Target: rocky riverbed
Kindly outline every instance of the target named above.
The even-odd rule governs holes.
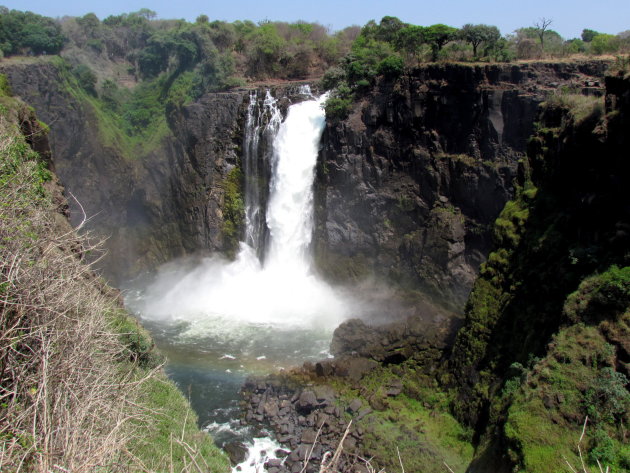
[[[312,363],[307,362],[302,367],[259,378],[248,378],[242,389],[242,423],[270,431],[283,448],[264,464],[270,473],[318,472],[322,462],[331,463],[341,441],[343,453],[339,458],[337,468],[344,472],[350,466],[359,471],[364,468],[363,438],[370,425],[372,412],[386,409],[387,399],[398,396],[403,390],[402,379],[389,378],[376,388],[368,388],[362,380],[373,370],[381,366],[402,363],[413,353],[415,358],[424,353],[423,364],[428,369],[438,363],[450,342],[456,326],[445,324],[440,316],[433,320],[408,319],[403,322],[377,327],[371,326],[358,319],[348,320],[335,331],[331,345],[331,350],[335,358]],[[232,446],[227,448],[235,465],[244,460],[245,450]],[[361,398],[349,396],[347,388],[351,388]]]
[[[269,473],[298,473],[306,468],[305,472],[317,472],[322,462],[331,462],[341,440],[343,452],[339,460],[338,466],[342,471],[355,462],[358,466],[361,462],[361,443],[364,432],[360,421],[370,415],[373,411],[372,407],[355,398],[349,400],[339,397],[335,389],[330,385],[309,383],[301,388],[298,382],[298,377],[314,373],[314,366],[307,364],[300,373],[281,374],[261,379],[249,379],[243,388],[243,394],[245,415],[244,422],[249,424],[256,423],[263,425],[272,430],[278,442],[285,448],[283,458],[269,460],[265,465]],[[371,364],[368,360],[358,358],[354,360],[344,360],[341,365],[363,365],[359,368],[355,367],[355,373],[368,369]],[[402,390],[402,382],[398,380],[388,387],[388,395],[397,396]]]

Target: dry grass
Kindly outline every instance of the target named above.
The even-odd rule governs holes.
[[[583,123],[586,119],[593,118],[598,119],[602,117],[604,113],[604,97],[587,96],[577,93],[569,93],[559,92],[549,96],[545,102],[547,106],[566,108],[569,112],[576,124]]]
[[[80,255],[92,249],[68,227],[61,231],[59,217],[49,200],[44,198],[36,160],[19,161],[30,153],[2,116],[0,125],[0,235],[0,471],[94,471],[103,467],[115,471],[116,452],[120,452],[132,431],[126,428],[130,419],[143,415],[141,410],[134,408],[139,380],[132,380],[132,369],[122,370],[119,362],[124,350],[117,334],[113,333],[104,314],[115,308],[115,301],[97,288],[90,268],[81,262]]]

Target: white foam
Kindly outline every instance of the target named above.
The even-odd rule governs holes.
[[[265,470],[264,465],[268,460],[278,458],[276,455],[276,451],[281,448],[280,444],[274,440],[268,437],[263,437],[261,438],[254,438],[252,442],[245,444],[248,448],[247,457],[243,462],[233,467],[232,472],[235,473],[259,473]]]

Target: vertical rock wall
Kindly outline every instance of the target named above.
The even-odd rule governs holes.
[[[478,270],[492,246],[491,225],[514,191],[513,183],[533,128],[537,107],[547,93],[564,86],[582,88],[586,79],[604,73],[600,63],[587,64],[548,64],[479,66],[435,65],[420,68],[395,81],[382,80],[356,104],[346,120],[328,124],[324,134],[321,161],[318,170],[317,195],[316,255],[321,269],[328,276],[344,280],[375,275],[411,288],[419,288],[452,307],[463,307]]]

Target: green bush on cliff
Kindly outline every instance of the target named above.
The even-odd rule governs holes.
[[[601,274],[592,276],[584,280],[576,291],[569,296],[564,306],[564,313],[572,322],[591,321],[618,315],[622,313],[630,306],[630,266],[622,267],[612,266],[609,270]]]
[[[224,246],[229,255],[234,255],[238,247],[238,243],[241,239],[245,216],[245,201],[242,193],[244,177],[240,167],[234,167],[228,174],[224,182],[224,202],[222,207],[223,213],[223,230]]]

